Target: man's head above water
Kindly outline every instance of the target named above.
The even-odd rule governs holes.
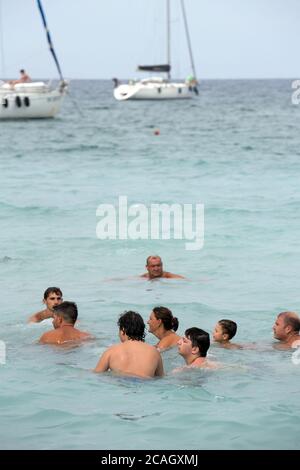
[[[147,257],[146,264],[146,268],[147,272],[144,274],[140,276],[142,277],[151,280],[159,278],[171,278],[184,279],[184,277],[180,275],[174,274],[163,270],[163,263],[161,257],[157,255],[151,255]]]
[[[163,275],[163,265],[161,257],[157,255],[152,255],[148,257],[146,261],[146,268],[148,272],[149,278],[151,279],[164,276]]]

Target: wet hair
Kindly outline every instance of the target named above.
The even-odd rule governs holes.
[[[53,312],[58,316],[62,317],[65,321],[72,323],[74,325],[77,319],[78,315],[78,311],[76,303],[67,301],[65,301],[58,305],[53,308]]]
[[[289,311],[284,311],[286,312],[282,312],[277,316],[279,317],[283,317],[284,321],[284,326],[291,326],[293,331],[298,332],[300,331],[300,319],[296,312]]]
[[[223,319],[218,322],[220,326],[221,324],[223,334],[227,334],[229,340],[233,338],[235,335],[237,331],[237,324],[233,321],[225,319]]]
[[[25,71],[24,69],[20,69],[20,73],[23,73],[24,75]]]
[[[161,257],[157,255],[151,255],[147,257],[146,262],[146,266],[150,265],[149,264],[150,259],[151,261],[151,258],[155,258],[160,260],[162,264],[162,262]]]
[[[44,299],[45,301],[52,292],[56,294],[56,295],[60,295],[62,297],[63,295],[61,289],[57,287],[49,287],[45,290],[44,295]]]
[[[208,349],[209,349],[210,345],[210,338],[208,333],[203,330],[196,327],[188,328],[185,332],[185,336],[189,339],[190,339],[192,343],[192,347],[198,347],[199,349],[199,356],[202,357],[206,357]]]
[[[140,314],[133,311],[126,311],[118,318],[118,323],[119,329],[125,333],[129,338],[133,340],[144,341],[145,337],[145,324],[143,319]]]
[[[158,307],[153,308],[153,312],[156,318],[161,320],[163,325],[166,330],[170,330],[177,331],[179,324],[177,317],[174,317],[170,309],[167,308],[162,306],[158,306]]]

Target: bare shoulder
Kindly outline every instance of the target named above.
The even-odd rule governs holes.
[[[119,343],[121,344],[115,344],[110,346],[106,349],[104,353],[106,354],[110,354],[116,352],[118,352],[121,348],[122,350],[123,343]]]
[[[51,343],[55,342],[56,336],[56,332],[54,331],[48,331],[50,332],[46,332],[40,337],[39,342],[40,344],[44,344]]]
[[[219,369],[223,367],[221,363],[219,362],[212,361],[208,360],[206,360],[205,364],[203,366],[204,368],[213,369]]]
[[[184,276],[168,272],[164,272],[162,277],[167,278],[182,279],[187,279]]]
[[[157,357],[159,357],[161,356],[160,351],[161,353],[161,350],[155,346],[151,345],[147,343],[143,343],[144,347],[145,345],[145,350],[149,351],[149,353],[151,353]]]
[[[88,332],[81,332],[81,338],[87,340],[91,340],[96,338],[91,334]]]
[[[230,342],[225,345],[224,346],[225,349],[233,349],[231,350],[243,349],[243,346],[239,344],[235,343],[230,343]]]

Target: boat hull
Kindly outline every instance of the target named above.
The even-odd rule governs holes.
[[[114,98],[120,101],[129,100],[162,100],[183,99],[187,99],[192,98],[193,94],[193,89],[185,83],[170,83],[166,82],[162,83],[145,83],[138,82],[131,84],[124,84],[117,86],[114,90]]]
[[[39,91],[9,90],[5,88],[0,88],[0,119],[28,119],[51,118],[55,117],[60,110],[61,105],[65,95],[65,89],[59,89]]]

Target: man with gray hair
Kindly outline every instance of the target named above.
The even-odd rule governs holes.
[[[152,255],[147,258],[146,262],[146,266],[147,272],[141,275],[141,277],[150,280],[158,278],[166,278],[185,279],[184,276],[179,275],[168,272],[163,270],[163,265],[161,257],[157,255]]]

